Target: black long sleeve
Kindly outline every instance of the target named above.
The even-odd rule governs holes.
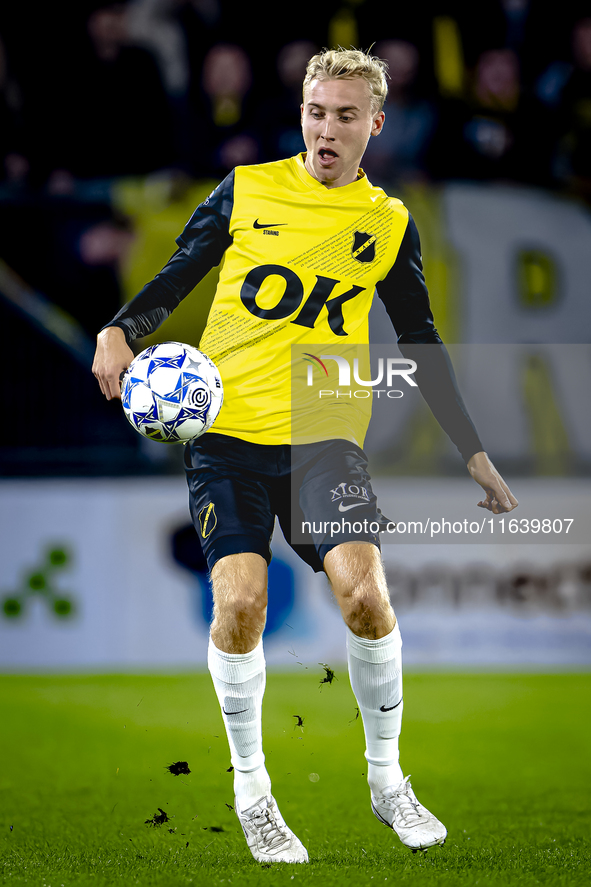
[[[387,276],[377,286],[377,291],[391,319],[396,332],[401,353],[418,364],[415,377],[421,393],[440,425],[457,447],[466,462],[476,453],[484,449],[461,396],[449,355],[435,327],[423,271],[419,235],[413,219],[409,214],[408,225],[396,261]]]

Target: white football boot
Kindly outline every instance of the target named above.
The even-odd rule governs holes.
[[[308,862],[308,852],[301,842],[286,825],[279,811],[275,799],[270,795],[262,797],[255,803],[242,812],[235,800],[235,809],[244,832],[248,846],[255,860],[259,862],[266,862],[303,863]]]
[[[399,785],[386,787],[377,795],[371,794],[372,809],[376,817],[387,826],[393,829],[405,846],[411,848],[414,852],[445,843],[447,832],[446,827],[422,805],[417,800],[407,776]]]

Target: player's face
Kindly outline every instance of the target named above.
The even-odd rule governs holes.
[[[370,137],[380,133],[384,120],[384,112],[372,113],[369,85],[361,77],[351,79],[313,80],[305,92],[304,101],[301,107],[303,136],[307,152],[305,165],[309,173],[328,188],[344,186],[356,180],[360,162]]]

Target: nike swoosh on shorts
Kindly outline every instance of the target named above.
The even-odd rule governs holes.
[[[339,504],[339,511],[344,512],[356,507],[358,507],[367,504],[369,504],[365,502],[366,501],[354,503],[350,505],[346,506],[344,506],[342,500]]]

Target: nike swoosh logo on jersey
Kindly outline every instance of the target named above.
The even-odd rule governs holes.
[[[391,707],[387,707],[383,705],[381,706],[380,707],[380,711],[384,712],[388,712],[393,710],[399,706],[402,702],[402,697],[401,700],[395,705]]]
[[[345,506],[342,501],[339,504],[339,511],[344,512],[349,510],[353,508],[368,504],[368,503],[364,501],[362,502],[357,502],[350,505]]]
[[[262,229],[274,227],[283,226],[288,223],[260,223],[258,219],[253,222],[253,228],[257,229]]]

